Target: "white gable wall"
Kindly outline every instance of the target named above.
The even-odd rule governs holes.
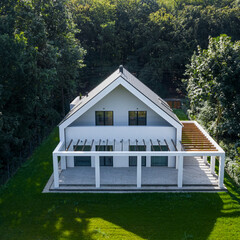
[[[128,111],[147,111],[147,125],[152,126],[172,126],[168,122],[161,117],[155,112],[140,100],[122,86],[120,85],[107,95],[81,116],[70,125],[73,126],[95,126],[95,111],[113,111],[113,118],[115,126],[128,126]]]
[[[68,139],[72,139],[72,137],[76,141],[75,137],[69,135],[68,128],[79,126],[80,128],[86,126],[92,126],[91,132],[97,130],[100,126],[95,126],[95,111],[108,110],[114,112],[114,123],[115,127],[120,126],[128,126],[128,111],[147,111],[147,126],[165,126],[174,129],[175,135],[172,131],[168,131],[168,139],[171,138],[175,141],[181,140],[181,132],[182,128],[179,124],[147,98],[144,96],[128,83],[120,77],[102,91],[93,99],[87,104],[80,109],[72,116],[64,122],[59,126],[60,134],[60,139],[68,141]],[[68,158],[68,167],[73,166],[73,158]],[[175,161],[173,158],[169,161],[169,166],[173,166]],[[151,138],[152,133],[146,128],[146,132],[148,133],[148,137]],[[83,129],[76,135],[80,137]],[[138,134],[142,135],[138,130]],[[164,131],[156,131],[159,133]],[[124,161],[120,161],[123,162],[119,165],[122,165]],[[102,136],[103,138],[106,136]],[[127,165],[127,158],[126,163]]]

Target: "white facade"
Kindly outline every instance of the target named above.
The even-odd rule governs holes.
[[[183,168],[184,156],[213,156],[211,160],[211,172],[214,172],[215,160],[215,156],[221,156],[220,167],[220,175],[219,186],[223,187],[224,159],[224,152],[204,130],[198,125],[199,130],[204,133],[217,148],[218,152],[185,152],[182,148],[182,124],[171,111],[170,107],[166,105],[163,100],[146,87],[140,84],[139,80],[135,79],[130,76],[128,82],[123,73],[119,73],[114,72],[114,78],[110,81],[111,76],[102,83],[90,93],[82,100],[75,98],[71,105],[71,109],[69,113],[59,125],[60,142],[53,153],[54,181],[54,185],[57,189],[59,185],[58,161],[57,156],[61,157],[61,169],[73,168],[75,163],[74,158],[84,156],[91,157],[91,167],[95,168],[95,173],[96,187],[100,188],[100,157],[107,156],[113,157],[112,167],[130,167],[130,156],[136,157],[137,177],[137,187],[141,188],[141,180],[142,158],[144,157],[146,161],[145,166],[148,168],[152,167],[153,161],[153,157],[165,157],[167,161],[165,166],[178,169],[177,187],[182,187],[183,177]],[[113,125],[109,126],[100,126],[96,125],[96,111],[113,111]],[[139,125],[129,126],[129,111],[146,111],[146,126]],[[78,150],[74,148],[79,145],[90,147],[90,151]],[[98,145],[106,147],[111,146],[112,150],[99,151]],[[130,146],[136,146],[136,151],[130,151]],[[145,148],[145,151],[139,151],[140,146]],[[159,147],[157,151],[154,148]]]
[[[71,124],[71,126],[95,126],[95,111],[114,111],[113,122],[113,126],[128,126],[128,111],[147,111],[147,126],[170,126],[170,124],[160,116],[144,103],[131,93],[125,88],[121,85],[120,85],[98,102],[92,107]]]
[[[150,138],[153,140],[155,145],[158,145],[157,138],[164,146],[165,144],[164,140],[170,143],[172,139],[176,142],[176,129],[139,99],[121,85],[120,85],[102,99],[82,115],[79,117],[65,129],[65,141],[70,143],[71,139],[75,142],[79,139],[83,140],[86,139],[95,139],[93,149],[100,139],[109,141],[109,145],[113,145],[114,139],[119,140],[124,139],[125,142],[129,140],[134,146],[136,138],[139,142],[139,145],[143,145],[142,139],[144,139],[147,147],[150,151],[151,142],[150,144]],[[130,119],[128,115],[129,111],[147,111],[147,126],[129,126],[128,120]],[[96,126],[95,117],[95,111],[113,111],[113,126]],[[115,156],[113,159],[113,167],[129,167],[129,157],[119,157]],[[67,157],[67,167],[74,167],[74,157]],[[175,165],[175,157],[169,157],[168,166],[173,168]],[[151,167],[150,158],[149,156],[147,159],[147,166]],[[115,148],[120,150],[121,146],[117,143]],[[128,151],[127,145],[124,143],[124,150]],[[174,150],[172,145],[169,144],[170,149]],[[94,162],[92,159],[92,167],[94,167]],[[73,144],[70,149],[73,150]],[[90,142],[86,143],[90,145]]]

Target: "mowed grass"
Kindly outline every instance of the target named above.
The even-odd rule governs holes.
[[[57,128],[51,134],[34,153],[30,159],[22,166],[17,173],[0,192],[0,240],[52,240],[56,239],[67,240],[104,239],[147,239],[151,240],[168,239],[240,239],[240,193],[227,176],[225,182],[229,189],[229,193],[151,193],[119,194],[87,194],[41,193],[52,172],[52,151],[58,143]]]

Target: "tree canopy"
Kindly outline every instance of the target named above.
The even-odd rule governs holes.
[[[222,137],[233,139],[238,139],[240,136],[240,127],[239,123],[240,115],[240,81],[239,77],[240,73],[240,41],[232,42],[230,37],[226,35],[222,35],[216,38],[209,37],[208,49],[202,49],[198,46],[198,52],[193,55],[191,59],[191,63],[187,65],[186,76],[189,76],[185,81],[187,88],[188,97],[190,101],[190,112],[191,116],[203,122],[203,123],[217,138]]]
[[[55,1],[51,0],[37,1],[16,1],[1,1],[0,6],[0,99],[0,150],[1,154],[0,167],[8,168],[8,174],[24,158],[30,153],[35,145],[48,133],[52,126],[56,124],[67,111],[66,107],[71,99],[73,94],[76,94],[77,88],[81,83],[79,80],[79,72],[83,62],[84,51],[75,35],[78,31],[73,21],[65,0]]]

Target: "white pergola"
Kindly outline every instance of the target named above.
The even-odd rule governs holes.
[[[225,152],[223,150],[209,135],[197,122],[193,121],[187,121],[187,123],[194,123],[201,132],[208,140],[214,148],[214,150],[208,151],[191,151],[185,150],[183,142],[176,143],[172,140],[167,142],[164,138],[164,145],[172,144],[175,150],[172,152],[168,146],[168,151],[124,151],[126,143],[129,147],[130,143],[135,142],[136,146],[141,142],[144,145],[150,146],[156,145],[160,145],[158,139],[136,139],[132,140],[126,139],[112,139],[114,140],[106,139],[104,142],[104,146],[111,145],[113,146],[113,151],[100,151],[92,150],[94,141],[98,146],[104,141],[97,139],[84,139],[84,145],[91,145],[91,151],[82,151],[85,149],[81,149],[81,151],[72,151],[68,150],[73,143],[75,150],[78,145],[80,140],[75,141],[71,140],[69,143],[61,142],[58,144],[53,153],[54,186],[57,189],[59,186],[59,168],[58,157],[62,158],[61,159],[61,170],[66,169],[66,157],[86,156],[90,156],[94,158],[95,162],[95,187],[99,189],[101,185],[100,178],[100,156],[137,156],[137,188],[141,188],[142,172],[142,165],[141,156],[161,156],[176,157],[176,166],[178,173],[177,184],[178,188],[183,188],[183,161],[184,157],[190,156],[194,157],[199,156],[204,158],[205,163],[207,163],[207,157],[211,155],[211,161],[210,165],[211,173],[214,174],[215,170],[215,157],[219,157],[218,187],[223,188],[225,156]]]

